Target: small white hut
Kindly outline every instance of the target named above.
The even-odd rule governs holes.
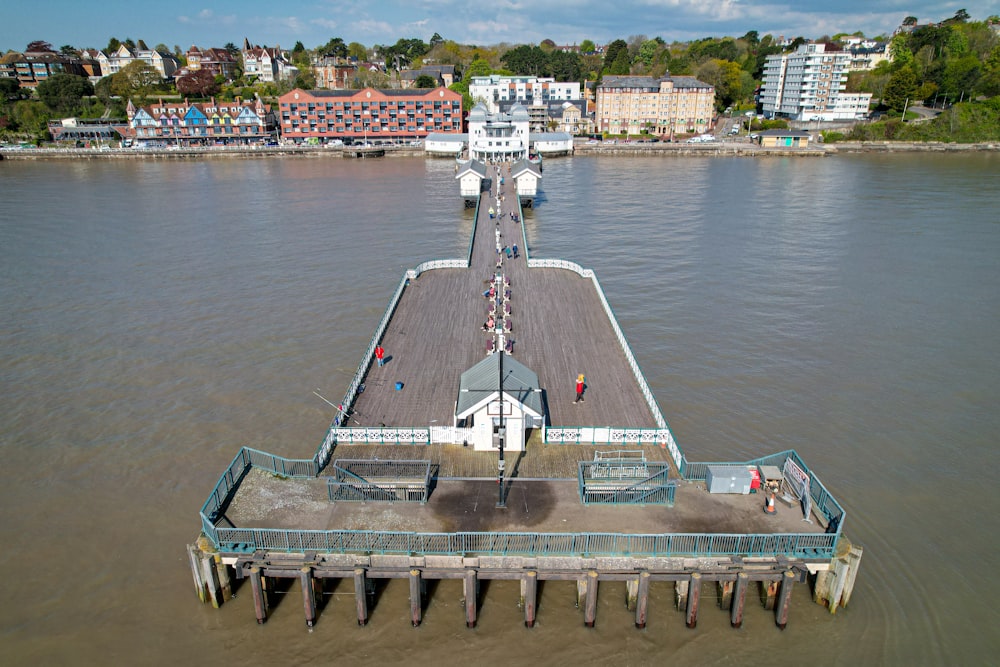
[[[486,165],[476,160],[469,160],[458,164],[456,179],[459,180],[461,196],[466,199],[476,201],[483,190],[487,175]]]
[[[538,164],[523,158],[514,163],[511,168],[511,176],[514,180],[518,196],[522,204],[531,208],[534,199],[537,195],[538,185],[541,179],[541,171]]]
[[[501,421],[501,414],[506,436],[504,444],[505,451],[524,451],[526,430],[530,428],[541,428],[544,424],[543,404],[537,374],[505,353],[501,351],[487,357],[462,374],[456,406],[455,427],[472,428],[471,442],[478,451],[498,450]]]

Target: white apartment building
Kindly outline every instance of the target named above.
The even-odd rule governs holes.
[[[530,76],[505,76],[495,75],[472,77],[469,87],[469,93],[475,103],[483,103],[489,113],[497,113],[516,102],[524,106],[535,105],[546,105],[550,102],[581,100],[581,86],[579,82],[557,82],[552,78],[542,78]]]
[[[801,121],[827,121],[852,120],[865,117],[868,113],[871,95],[867,93],[844,93],[852,55],[843,51],[827,51],[824,43],[802,45],[793,53],[767,56],[763,71],[763,80],[760,99],[764,116]]]

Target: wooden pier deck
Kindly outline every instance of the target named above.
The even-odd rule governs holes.
[[[503,260],[502,273],[510,279],[513,356],[539,375],[550,426],[607,426],[656,428],[656,424],[623,352],[592,281],[564,268],[527,268],[520,223],[510,220],[510,212],[520,213],[512,181],[507,177],[499,192],[504,198],[497,220],[490,219],[489,208],[497,205],[488,192],[482,195],[469,269],[432,269],[409,282],[381,341],[388,362],[381,368],[373,363],[364,380],[365,389],[356,399],[349,426],[452,426],[461,374],[486,356],[487,335],[482,329],[489,307],[482,294],[496,270],[496,230],[500,229],[502,245],[519,245],[520,258]],[[575,405],[575,379],[581,372],[588,378],[584,402]]]

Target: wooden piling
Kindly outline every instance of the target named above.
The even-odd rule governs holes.
[[[731,608],[734,583],[733,581],[718,581],[717,583],[718,601],[719,607],[724,610],[728,610]]]
[[[300,580],[302,591],[306,625],[310,628],[314,627],[316,616],[316,606],[315,583],[312,574],[312,568],[305,566],[300,569]]]
[[[731,605],[731,625],[735,628],[739,628],[742,626],[746,595],[749,584],[748,574],[741,572],[736,575],[738,576],[734,584],[733,595]]]
[[[687,602],[686,621],[687,628],[695,628],[697,624],[697,616],[700,599],[701,581],[702,574],[695,572],[691,574],[690,578]]]
[[[412,568],[409,572],[410,594],[410,613],[412,626],[417,627],[421,624],[422,618],[422,590],[421,570]]]
[[[250,575],[256,618],[258,624],[264,624],[267,619],[267,609],[263,578],[259,567],[255,566],[250,569]]]
[[[641,629],[646,628],[650,576],[649,572],[640,572],[637,584],[635,611],[635,627]]]
[[[531,570],[524,574],[522,578],[522,591],[524,615],[524,625],[529,628],[533,628],[535,623],[536,615],[537,591],[537,571]]]
[[[626,579],[626,608],[630,611],[636,611],[638,588],[639,577]]]
[[[767,581],[762,581],[760,584],[761,602],[764,608],[768,610],[773,610],[775,605],[775,600],[778,588],[779,581],[775,580],[771,580]]]
[[[232,597],[232,589],[231,578],[229,572],[229,568],[222,560],[221,554],[215,553],[213,557],[215,564],[215,570],[218,577],[221,597],[221,601],[229,601]]]
[[[682,610],[686,609],[689,586],[689,581],[685,579],[685,580],[674,582],[675,598],[675,605],[678,610]]]
[[[791,598],[792,589],[795,579],[795,575],[791,570],[784,572],[781,583],[775,610],[776,612],[776,625],[782,630],[786,628]]]
[[[585,626],[590,628],[594,627],[596,620],[597,597],[598,591],[598,573],[591,569],[587,574],[585,598],[585,607],[584,614]]]
[[[202,579],[206,588],[207,597],[214,608],[219,608],[221,604],[221,597],[216,573],[215,562],[212,555],[202,552],[199,558],[202,571]]]
[[[194,581],[196,592],[200,600],[204,603],[208,602],[208,595],[203,576],[200,562],[201,560],[200,556],[202,552],[197,545],[187,545],[190,565]]]
[[[356,568],[354,571],[354,587],[358,626],[366,626],[368,619],[367,590],[366,574],[364,568]]]
[[[477,573],[475,569],[466,569],[463,582],[463,588],[465,603],[465,611],[467,628],[475,628],[477,623],[477,614],[478,584]]]

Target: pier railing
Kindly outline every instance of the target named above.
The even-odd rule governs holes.
[[[250,448],[242,447],[222,475],[201,509],[202,526],[205,533],[218,543],[216,532],[216,524],[235,495],[240,483],[248,472],[254,467],[271,473],[288,477],[315,478],[320,470],[315,459],[288,459]]]
[[[516,555],[532,557],[559,556],[630,556],[649,557],[716,556],[766,557],[781,554],[795,558],[824,559],[833,558],[837,535],[812,533],[806,534],[663,534],[482,532],[428,533],[373,531],[322,531],[263,529],[217,528],[217,544],[222,551],[251,553],[257,550],[296,552],[314,550],[326,553],[359,554],[411,554],[456,555],[474,554],[495,556]]]
[[[799,456],[795,450],[794,449],[736,464],[743,465],[772,465],[781,469],[785,462],[789,458],[809,476],[809,495],[814,509],[822,515],[827,523],[827,531],[839,537],[846,512]],[[734,462],[717,463],[709,462],[689,462],[685,459],[681,472],[682,476],[688,480],[706,480],[708,466],[725,465],[734,465]]]

